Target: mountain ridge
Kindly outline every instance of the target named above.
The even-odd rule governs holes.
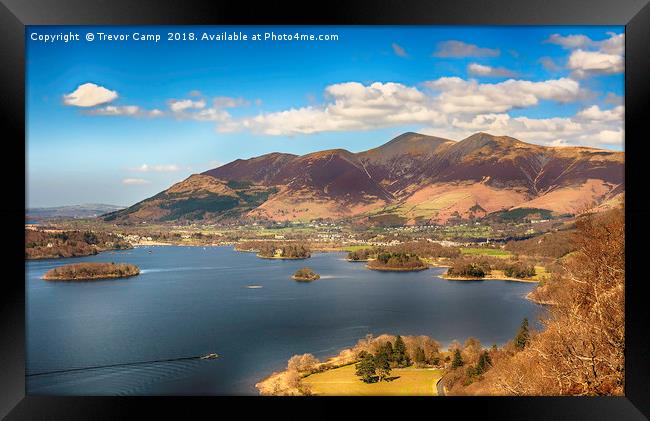
[[[529,207],[549,210],[556,213],[574,213],[609,203],[624,192],[624,153],[585,147],[552,147],[527,143],[509,136],[494,136],[484,132],[479,132],[459,141],[411,132],[406,132],[375,148],[356,153],[340,148],[318,151],[302,155],[275,152],[244,160],[239,159],[202,173],[193,175],[169,189],[124,210],[111,213],[110,218],[119,221],[194,219],[257,219],[277,221],[324,219],[353,219],[370,222],[378,218],[388,218],[404,224],[431,223],[445,223],[452,219],[474,219],[496,211]],[[177,205],[192,212],[168,212],[169,208]],[[187,204],[198,200],[212,205],[202,209],[200,203]]]

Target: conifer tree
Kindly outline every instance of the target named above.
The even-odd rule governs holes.
[[[474,371],[476,375],[480,375],[486,372],[489,367],[492,363],[491,358],[488,353],[487,351],[483,351],[481,354],[477,363],[475,371]]]
[[[356,370],[355,374],[360,377],[362,381],[366,383],[370,383],[374,381],[375,377],[376,368],[375,367],[375,361],[374,357],[370,354],[364,354],[360,362],[355,365]]]
[[[414,359],[417,366],[421,366],[425,364],[426,362],[426,357],[424,351],[420,346],[416,350]]]
[[[452,369],[455,369],[459,367],[463,366],[464,363],[459,349],[455,349],[454,356],[452,362],[452,366],[451,364]]]
[[[389,376],[391,371],[390,362],[390,356],[387,352],[387,347],[382,347],[375,356],[374,359],[375,372],[381,382]]]
[[[528,319],[524,318],[517,334],[515,338],[515,347],[520,350],[523,350],[528,343],[529,339]]]
[[[394,359],[397,363],[399,367],[407,367],[410,363],[408,356],[406,352],[406,347],[404,342],[400,335],[397,335],[394,348]]]

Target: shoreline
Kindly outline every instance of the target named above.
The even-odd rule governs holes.
[[[167,246],[176,245],[176,244],[160,242],[158,241],[137,241],[139,242],[131,243],[134,247],[139,246],[137,247],[146,246]]]
[[[306,257],[291,257],[271,256],[263,256],[259,254],[256,254],[256,257],[263,259],[268,259],[287,260],[304,260],[309,258],[312,256]]]
[[[293,280],[301,282],[309,282],[314,281],[320,279],[320,276],[317,276],[312,278],[296,277],[295,275],[291,277]]]
[[[131,243],[133,247],[154,246],[178,246],[201,247],[223,247],[233,245],[228,243],[189,243],[182,242],[176,243],[169,242],[151,241],[143,242],[139,241],[141,242]]]
[[[372,270],[378,271],[395,272],[415,272],[429,269],[429,267],[428,266],[415,268],[391,268],[385,267],[383,268],[371,267],[368,265],[366,265],[366,268]]]
[[[347,365],[354,364],[357,362],[352,353],[351,348],[343,348],[339,353],[326,358],[325,360],[318,363],[314,368],[317,370],[325,366],[328,367],[325,371],[342,367]],[[286,368],[279,371],[275,371],[258,382],[254,385],[260,396],[275,396],[273,389],[274,383],[282,382],[289,372]],[[316,373],[312,372],[304,373],[304,372],[300,374],[302,379]]]
[[[472,277],[458,277],[448,276],[445,274],[437,276],[446,280],[471,281],[479,281],[496,280],[517,282],[528,283],[539,283],[539,281],[530,279],[514,278],[510,277],[494,276],[489,275],[485,277],[476,278]]]
[[[553,301],[544,301],[533,298],[531,295],[534,291],[534,290],[526,294],[524,298],[536,304],[541,305],[548,306],[557,305],[557,303]]]
[[[116,275],[112,274],[97,276],[79,278],[59,277],[46,277],[45,275],[40,278],[43,280],[50,281],[73,282],[83,282],[99,280],[120,279],[124,278],[128,278],[140,275],[140,272],[136,273],[127,275]]]

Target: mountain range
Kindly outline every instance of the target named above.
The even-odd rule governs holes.
[[[556,215],[578,213],[587,209],[609,207],[624,193],[624,153],[585,147],[552,147],[526,143],[511,137],[477,133],[459,141],[407,132],[376,148],[357,153],[341,149],[324,150],[300,156],[286,153],[272,153],[249,159],[240,159],[199,174],[195,174],[154,196],[125,209],[105,215],[104,219],[120,222],[199,220],[239,220],[304,221],[318,219],[350,219],[362,222],[400,224],[445,223],[449,221],[484,217],[493,213],[519,209],[545,210]]]
[[[51,207],[38,207],[26,209],[26,219],[43,219],[66,218],[93,218],[107,213],[126,208],[123,206],[118,206],[107,204],[96,204],[87,204],[71,205]]]

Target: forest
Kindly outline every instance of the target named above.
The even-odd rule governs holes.
[[[561,268],[545,285],[546,290],[544,298],[552,303],[541,321],[543,328],[538,332],[529,330],[528,321],[524,320],[514,338],[505,347],[487,349],[490,360],[479,375],[467,371],[468,366],[475,367],[483,350],[476,344],[466,343],[460,350],[462,364],[456,366],[445,379],[450,394],[493,395],[623,395],[625,379],[624,353],[625,335],[624,292],[625,286],[625,224],[624,211],[622,207],[598,214],[587,214],[577,218],[573,244],[574,251],[563,262]]]
[[[238,243],[236,249],[240,251],[249,251],[256,252],[259,257],[270,258],[303,259],[311,257],[311,251],[309,247],[306,243],[296,242],[259,241],[258,241],[243,241]]]
[[[39,259],[73,257],[94,255],[102,251],[111,250],[120,250],[132,248],[131,244],[123,240],[118,236],[110,233],[87,231],[48,231],[25,229],[25,259]]]

